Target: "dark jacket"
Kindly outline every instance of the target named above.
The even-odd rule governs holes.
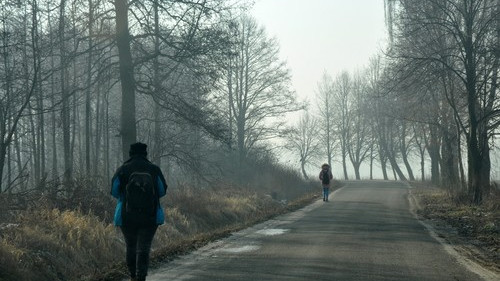
[[[146,157],[139,155],[134,155],[121,166],[117,170],[112,178],[111,189],[111,195],[119,200],[118,201],[115,209],[114,220],[114,224],[117,226],[123,226],[123,221],[122,216],[123,202],[125,195],[125,187],[127,184],[131,173],[135,171],[142,171],[150,173],[156,181],[156,185],[158,198],[158,202],[159,202],[159,198],[165,196],[167,188],[166,181],[159,167],[150,162]],[[160,204],[158,204],[156,215],[156,224],[160,225],[164,223],[164,212]]]
[[[319,175],[319,179],[322,181],[323,181],[324,171],[326,170],[322,169]],[[328,175],[330,179],[330,183],[333,178],[333,176],[330,169],[328,169]],[[331,185],[329,184],[323,184],[324,187],[328,187]]]

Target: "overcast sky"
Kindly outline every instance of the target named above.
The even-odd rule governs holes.
[[[312,103],[317,89],[317,84],[326,70],[333,77],[345,69],[350,72],[365,68],[372,56],[382,52],[386,40],[386,32],[384,16],[384,0],[255,0],[255,5],[251,11],[257,22],[265,28],[268,36],[274,36],[279,40],[281,57],[287,61],[288,66],[292,73],[293,86],[301,101],[307,99]],[[298,164],[297,159],[282,154],[281,160],[296,168]],[[340,177],[341,169],[334,169],[334,177]],[[299,115],[293,114],[288,117],[293,123]],[[311,166],[310,175],[315,176],[316,170]]]
[[[260,25],[264,26],[269,36],[274,36],[279,40],[281,55],[291,69],[294,89],[296,90],[300,100],[308,96],[310,101],[314,97],[318,82],[325,70],[334,76],[343,70],[352,71],[363,68],[367,65],[369,58],[382,50],[386,39],[386,32],[384,20],[384,0],[257,0],[251,12]]]

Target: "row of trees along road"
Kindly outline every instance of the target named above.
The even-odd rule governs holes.
[[[264,141],[278,134],[274,129],[282,113],[299,109],[290,88],[290,75],[285,65],[278,57],[279,48],[276,40],[268,38],[262,28],[243,12],[248,8],[244,1],[215,0],[173,1],[147,0],[143,1],[67,0],[0,1],[0,192],[11,192],[33,188],[43,189],[47,182],[61,182],[59,193],[67,197],[76,177],[97,178],[106,183],[113,171],[128,155],[129,144],[139,140],[149,144],[150,158],[167,172],[171,184],[187,175],[196,173],[210,179],[222,177],[221,171],[243,166],[249,157],[253,159],[265,154]]]
[[[333,154],[340,155],[344,177],[348,178],[346,164],[349,159],[359,180],[359,163],[369,161],[371,179],[374,159],[380,164],[384,179],[388,179],[388,167],[391,167],[395,178],[415,180],[409,158],[420,159],[421,180],[425,179],[425,159],[430,158],[431,182],[446,186],[457,196],[461,196],[476,204],[480,204],[490,188],[490,153],[493,137],[500,123],[500,109],[498,84],[500,48],[500,0],[428,0],[422,1],[400,0],[385,0],[389,42],[388,47],[383,56],[373,58],[366,69],[353,74],[344,72],[332,78],[327,72],[318,84],[316,102],[318,113],[315,121],[307,116],[292,131],[297,132],[318,123],[320,140],[311,141],[299,134],[289,134],[289,138],[300,145],[293,146],[293,151],[307,151],[311,154],[326,153],[331,164]],[[301,155],[301,162],[306,165],[310,155]],[[310,150],[299,149],[302,145]]]

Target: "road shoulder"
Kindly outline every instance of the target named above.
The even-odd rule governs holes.
[[[410,211],[414,216],[429,232],[431,236],[441,244],[448,253],[456,258],[457,262],[461,264],[471,271],[481,276],[483,280],[492,281],[500,280],[500,263],[498,257],[498,253],[499,249],[492,249],[479,243],[473,239],[460,235],[458,229],[449,224],[445,219],[439,219],[434,216],[429,216],[428,212],[434,211],[427,208],[422,203],[428,194],[421,192],[420,187],[414,188],[408,183],[409,190],[408,195],[408,199],[410,207]],[[424,209],[426,216],[423,215]]]

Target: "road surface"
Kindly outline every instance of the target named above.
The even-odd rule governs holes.
[[[291,281],[296,280],[337,280],[341,281],[360,280],[419,280],[433,280],[438,281],[455,280],[490,280],[479,272],[474,273],[467,267],[459,256],[452,254],[430,232],[410,211],[408,196],[408,186],[401,182],[373,181],[347,182],[345,187],[332,194],[329,202],[318,201],[300,210],[274,219],[236,233],[230,237],[210,244],[191,254],[182,257],[169,263],[162,268],[151,271],[147,281],[200,280],[213,281],[264,280],[268,281],[281,280]],[[497,275],[490,276],[491,280],[500,280]]]

